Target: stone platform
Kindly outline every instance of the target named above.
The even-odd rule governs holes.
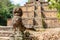
[[[60,40],[60,28],[50,28],[46,29],[41,29],[38,31],[33,31],[29,30],[28,32],[30,33],[29,38],[29,39],[36,40]]]
[[[10,40],[11,38],[12,35],[13,37],[13,28],[10,26],[11,27],[7,26],[0,26],[0,40]]]

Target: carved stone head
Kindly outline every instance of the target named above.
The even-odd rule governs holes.
[[[15,8],[13,11],[14,14],[12,15],[16,16],[20,16],[20,18],[23,14],[22,9],[20,8]]]

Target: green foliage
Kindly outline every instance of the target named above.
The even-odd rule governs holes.
[[[30,0],[27,1],[30,2]]]
[[[15,6],[12,4],[11,3],[9,0],[0,0],[0,15],[4,17],[6,19],[11,16],[12,12],[11,12],[13,7]],[[8,17],[8,15],[9,15],[9,16]]]
[[[49,8],[56,8],[58,12],[57,16],[60,20],[60,0],[48,0],[49,4]]]
[[[0,0],[0,25],[3,25],[5,23],[6,24],[7,19],[12,17],[12,14],[13,8],[18,6],[20,5],[15,5],[10,2],[10,0]]]

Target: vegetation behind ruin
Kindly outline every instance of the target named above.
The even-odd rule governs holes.
[[[10,2],[10,0],[0,0],[0,25],[2,25],[6,26],[7,24],[7,18],[11,18],[12,16],[12,12],[14,7],[18,7],[20,5],[15,5]]]

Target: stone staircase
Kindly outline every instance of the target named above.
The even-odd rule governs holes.
[[[12,37],[14,33],[13,32],[13,28],[10,26],[0,26],[0,40],[14,40],[10,38],[12,38],[11,35]]]
[[[38,31],[33,31],[29,30],[28,32],[30,33],[29,38],[28,36],[26,40],[60,40],[60,28],[50,28],[48,29],[41,29]]]

